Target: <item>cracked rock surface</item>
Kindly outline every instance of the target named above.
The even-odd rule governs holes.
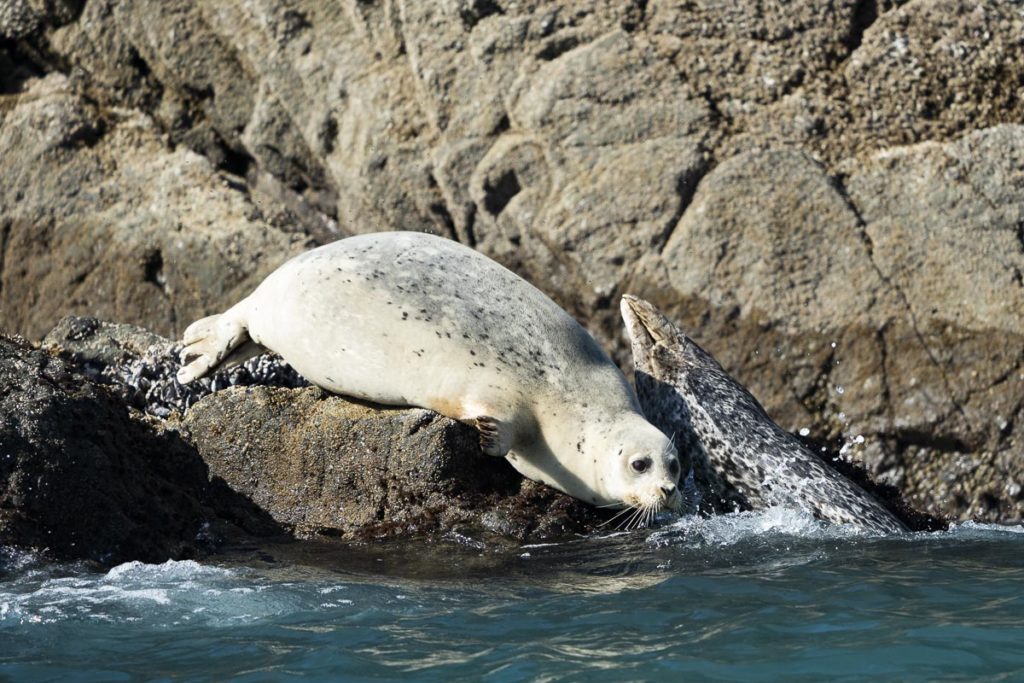
[[[336,396],[326,396],[316,388],[231,387],[203,399],[187,412],[180,427],[196,445],[212,472],[301,538],[371,538],[456,533],[482,534],[519,541],[567,536],[595,529],[601,517],[595,510],[561,493],[522,478],[506,461],[482,454],[475,429],[426,410],[394,409],[359,404]]]
[[[617,295],[633,291],[668,313],[752,390],[781,425],[842,449],[929,511],[954,517],[1009,521],[1024,518],[1024,108],[1024,16],[1018,4],[996,0],[766,0],[756,3],[462,0],[449,3],[285,0],[12,2],[0,4],[0,328],[39,339],[68,312],[137,324],[174,338],[195,318],[225,309],[291,254],[345,235],[388,229],[430,230],[470,244],[528,278],[587,324],[627,369],[629,360],[617,311]]]

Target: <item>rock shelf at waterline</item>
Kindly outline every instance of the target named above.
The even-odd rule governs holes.
[[[424,410],[386,408],[353,402],[306,385],[290,368],[271,358],[254,358],[243,368],[217,375],[204,385],[182,387],[173,379],[178,367],[172,343],[137,328],[85,319],[64,320],[40,350],[16,338],[0,338],[0,375],[11,390],[2,397],[0,432],[5,452],[0,467],[6,484],[0,509],[0,544],[39,549],[59,558],[85,558],[106,564],[138,559],[149,561],[205,555],[227,545],[264,538],[360,539],[421,536],[470,531],[514,543],[591,531],[607,516],[565,495],[521,478],[505,461],[481,455],[474,429]]]
[[[0,515],[0,544],[39,549],[59,558],[84,558],[107,564],[136,559],[152,561],[203,556],[227,546],[263,539],[291,538],[333,540],[436,536],[462,532],[513,544],[604,530],[609,515],[519,476],[504,460],[482,456],[474,429],[425,410],[388,408],[353,402],[309,386],[279,359],[265,356],[185,388],[173,379],[179,366],[173,342],[136,327],[68,317],[49,334],[41,350],[13,337],[2,340],[4,380],[15,389],[4,397],[5,499]]]

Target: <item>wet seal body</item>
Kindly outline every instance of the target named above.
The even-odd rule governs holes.
[[[231,365],[269,348],[279,354],[308,380],[330,391],[383,404],[424,407],[473,425],[480,431],[482,449],[489,455],[504,456],[524,475],[598,506],[636,508],[636,522],[681,505],[677,484],[681,467],[671,442],[642,416],[637,398],[623,376],[589,334],[574,319],[536,288],[482,254],[453,241],[422,233],[388,232],[347,238],[307,252],[282,265],[249,296],[224,313],[194,322],[185,332],[179,381],[190,382],[222,364]]]
[[[639,399],[648,417],[668,433],[674,433],[679,450],[689,453],[696,478],[724,503],[754,510],[774,506],[802,509],[823,520],[853,525],[873,532],[896,533],[908,530],[902,522],[862,488],[830,467],[799,441],[772,421],[758,401],[708,354],[645,300],[625,295],[620,306],[632,344]]]

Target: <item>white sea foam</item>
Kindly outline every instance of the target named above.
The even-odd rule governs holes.
[[[683,517],[652,533],[647,540],[648,544],[660,548],[672,546],[682,548],[728,547],[747,542],[771,543],[788,539],[816,541],[850,541],[872,539],[901,539],[907,541],[924,541],[954,538],[960,540],[995,540],[1024,534],[1024,524],[1007,525],[966,522],[951,525],[945,532],[922,532],[887,535],[848,525],[823,522],[806,511],[780,507],[774,507],[763,510],[720,515],[704,518],[693,516]]]
[[[1010,535],[1017,534],[1024,534],[1024,523],[1020,523],[1012,525],[1005,525],[969,521],[951,525],[949,530],[944,533],[966,538],[987,538],[996,537],[1006,534]]]
[[[692,547],[718,546],[723,547],[754,539],[790,537],[821,540],[862,538],[869,534],[863,530],[852,526],[822,522],[806,511],[780,507],[772,507],[764,510],[718,515],[707,518],[693,516],[681,518],[673,523],[651,534],[648,538],[648,543],[658,547],[677,545]]]
[[[160,564],[148,564],[136,561],[126,563],[116,566],[109,570],[104,579],[109,583],[154,582],[170,582],[193,581],[199,579],[214,577],[227,577],[233,575],[230,570],[218,567],[201,564],[192,560],[175,561],[171,560]]]
[[[346,589],[346,584],[309,585],[292,581],[274,581],[251,570],[225,568],[187,560],[150,564],[131,562],[116,566],[103,575],[72,569],[76,574],[68,576],[69,567],[52,566],[15,573],[14,577],[0,584],[0,630],[26,624],[43,624],[74,620],[84,620],[125,623],[136,622],[167,626],[198,624],[215,627],[262,621],[279,615],[310,609],[324,609],[323,595]],[[350,610],[351,600],[334,600],[332,608]]]
[[[240,568],[231,569],[188,561],[157,564],[127,563],[98,574],[78,566],[42,565],[34,556],[3,551],[5,577],[0,582],[0,640],[31,625],[78,621],[145,625],[152,627],[200,626],[213,629],[241,624],[270,623],[284,615],[325,611],[337,612],[336,618],[363,621],[394,610],[396,605],[414,602],[391,587],[339,580],[338,576],[287,571],[287,575]],[[581,561],[595,563],[608,577],[597,582],[597,572],[590,572],[583,583],[574,571],[565,583],[574,591],[611,592],[647,586],[679,573],[733,570],[754,567],[758,572],[819,561],[861,543],[1002,543],[1024,538],[1024,527],[964,522],[945,532],[905,534],[893,537],[873,536],[853,527],[826,523],[801,510],[775,508],[703,518],[689,517],[675,520],[654,531],[617,532],[558,544],[538,543],[518,550],[530,554],[529,562],[576,568]],[[659,571],[637,571],[648,563]],[[545,580],[553,588],[550,572]]]
[[[224,580],[233,576],[229,570],[201,565],[192,561],[172,562],[155,565],[133,562],[120,565],[101,575],[88,573],[74,576],[53,576],[60,568],[23,573],[18,579],[0,584],[0,626],[16,623],[46,623],[71,619],[86,619],[106,621],[134,621],[151,614],[153,609],[168,608],[168,614],[173,617],[179,605],[194,599],[197,582],[208,583],[211,579]]]

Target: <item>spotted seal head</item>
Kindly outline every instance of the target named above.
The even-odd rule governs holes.
[[[847,524],[875,532],[895,533],[907,530],[903,523],[858,485],[839,474],[769,417],[759,402],[706,352],[649,303],[634,296],[624,295],[620,307],[631,342],[639,400],[648,418],[669,434],[675,434],[676,446],[691,457],[695,475],[720,505],[756,509],[776,506],[803,509],[821,520]]]
[[[423,233],[389,232],[345,238],[293,258],[265,279],[252,294],[222,314],[198,320],[185,331],[180,382],[190,382],[220,365],[231,365],[268,349],[275,351],[308,380],[332,392],[390,405],[424,407],[476,426],[484,453],[505,458],[521,473],[594,505],[634,509],[631,521],[640,524],[659,510],[679,508],[681,497],[677,489],[681,466],[670,440],[643,417],[634,390],[592,337],[568,314],[532,285],[487,257],[456,242]]]

